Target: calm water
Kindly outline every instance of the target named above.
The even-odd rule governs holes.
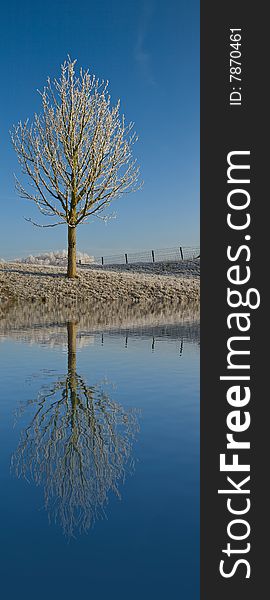
[[[1,488],[1,596],[8,600],[96,598],[100,600],[167,599],[199,600],[199,331],[197,322],[179,324],[176,319],[168,326],[146,326],[112,331],[90,331],[71,322],[57,326],[30,326],[3,331],[0,340],[1,364],[1,441],[0,464]]]

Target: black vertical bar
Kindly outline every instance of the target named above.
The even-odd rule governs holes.
[[[104,262],[104,258],[102,255],[101,259],[101,263],[103,266]]]
[[[266,377],[268,372],[268,351],[263,351],[265,339],[268,276],[265,271],[266,241],[269,236],[269,221],[266,215],[267,206],[269,161],[269,109],[268,92],[269,20],[266,15],[267,4],[262,2],[201,0],[201,242],[202,246],[201,271],[201,545],[201,600],[253,600],[268,593],[259,591],[269,589],[269,561],[267,548],[269,541],[269,496],[266,490],[269,461],[269,403],[266,399],[269,387]],[[246,432],[232,433],[228,416],[233,409],[228,400],[228,391],[232,385],[240,385],[242,399],[245,385],[252,392],[249,404],[240,411],[242,425],[245,411],[251,414],[251,422]],[[250,337],[242,351],[249,349],[250,355],[244,356],[251,369],[228,369],[228,338],[239,335]],[[236,165],[249,162],[250,183],[234,185],[227,174],[229,152],[249,151],[250,155],[234,157]],[[221,471],[220,457],[223,452],[232,464],[232,450],[228,449],[228,437],[231,432],[235,440],[250,443],[250,449],[234,449],[240,464],[250,465],[250,471]],[[228,203],[228,194],[236,187],[250,193],[251,203],[245,210],[232,210]],[[229,282],[228,269],[239,265],[241,280],[251,270],[250,280],[244,286]],[[232,313],[244,313],[249,315],[251,325],[250,330],[240,333],[235,317],[229,320]],[[260,288],[261,305],[256,311],[250,307],[247,294],[250,288]],[[237,225],[242,224],[248,213],[252,219],[248,230],[234,230],[228,226],[229,213]],[[239,536],[245,532],[245,524],[229,524],[236,519],[243,519],[252,529],[245,539],[233,539],[229,533]],[[251,379],[247,382],[219,380],[223,375],[244,376],[248,373]],[[237,307],[232,309],[227,302],[229,289],[235,289],[241,296],[238,308],[236,294],[232,300]],[[241,30],[241,45],[232,48],[230,36],[236,28]],[[226,478],[230,477],[237,487],[248,475],[251,480],[241,487],[248,492],[240,494]],[[247,171],[234,170],[236,180],[246,180]],[[246,507],[248,512],[241,514],[232,513],[230,508],[240,511]],[[226,495],[217,491],[230,489]],[[241,105],[236,102],[241,96]]]
[[[155,260],[154,250],[151,251],[152,255],[152,261],[154,264]]]
[[[126,252],[125,254],[125,261],[127,265],[128,263],[128,256]]]
[[[181,258],[183,261],[183,254],[182,247],[179,248],[180,252]]]

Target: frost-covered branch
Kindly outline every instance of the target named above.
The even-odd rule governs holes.
[[[11,137],[23,174],[27,176],[28,184],[23,184],[16,180],[16,187],[21,197],[34,201],[41,212],[46,216],[59,217],[54,225],[64,222],[73,227],[86,220],[90,216],[100,216],[110,205],[112,200],[129,191],[134,191],[138,189],[139,168],[132,156],[133,145],[138,140],[133,130],[133,123],[126,124],[124,116],[120,116],[120,101],[113,107],[108,90],[108,82],[101,81],[87,71],[80,70],[78,76],[75,71],[76,62],[69,59],[62,65],[60,78],[52,81],[48,79],[47,86],[40,92],[43,110],[41,114],[35,114],[32,124],[28,120],[13,127]]]

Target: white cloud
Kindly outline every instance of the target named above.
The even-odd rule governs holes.
[[[147,0],[147,1],[143,3],[143,7],[140,24],[138,29],[137,38],[134,50],[134,57],[136,62],[140,69],[143,76],[149,84],[154,85],[156,84],[152,71],[152,59],[151,54],[146,48],[147,35],[149,30],[149,24],[150,24],[154,9],[153,3],[151,0]]]

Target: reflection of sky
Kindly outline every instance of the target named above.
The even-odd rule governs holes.
[[[141,410],[140,429],[133,450],[135,461],[135,473],[129,477],[121,488],[122,501],[111,495],[106,511],[108,520],[99,521],[87,536],[83,535],[67,544],[58,523],[48,526],[41,488],[10,476],[9,467],[10,457],[16,448],[21,428],[27,426],[32,413],[28,411],[14,424],[14,414],[20,402],[36,397],[42,385],[48,381],[48,373],[53,380],[66,371],[67,353],[61,348],[50,348],[6,341],[1,345],[3,376],[1,382],[1,417],[2,449],[0,459],[0,475],[6,492],[1,497],[2,529],[4,554],[2,560],[8,579],[12,580],[10,597],[18,595],[22,585],[28,588],[27,598],[34,599],[42,579],[40,598],[54,597],[73,598],[74,593],[89,596],[90,590],[102,600],[106,598],[134,599],[138,597],[153,598],[176,597],[176,592],[189,600],[198,599],[199,507],[198,501],[199,489],[199,346],[184,340],[183,353],[179,355],[180,340],[156,340],[154,353],[151,349],[151,339],[130,338],[126,349],[123,337],[105,336],[103,346],[98,335],[94,344],[81,349],[77,352],[77,371],[90,386],[107,379],[111,384],[109,393],[111,398],[127,409],[133,407]],[[17,582],[11,577],[16,563]],[[44,580],[45,571],[50,577]]]

